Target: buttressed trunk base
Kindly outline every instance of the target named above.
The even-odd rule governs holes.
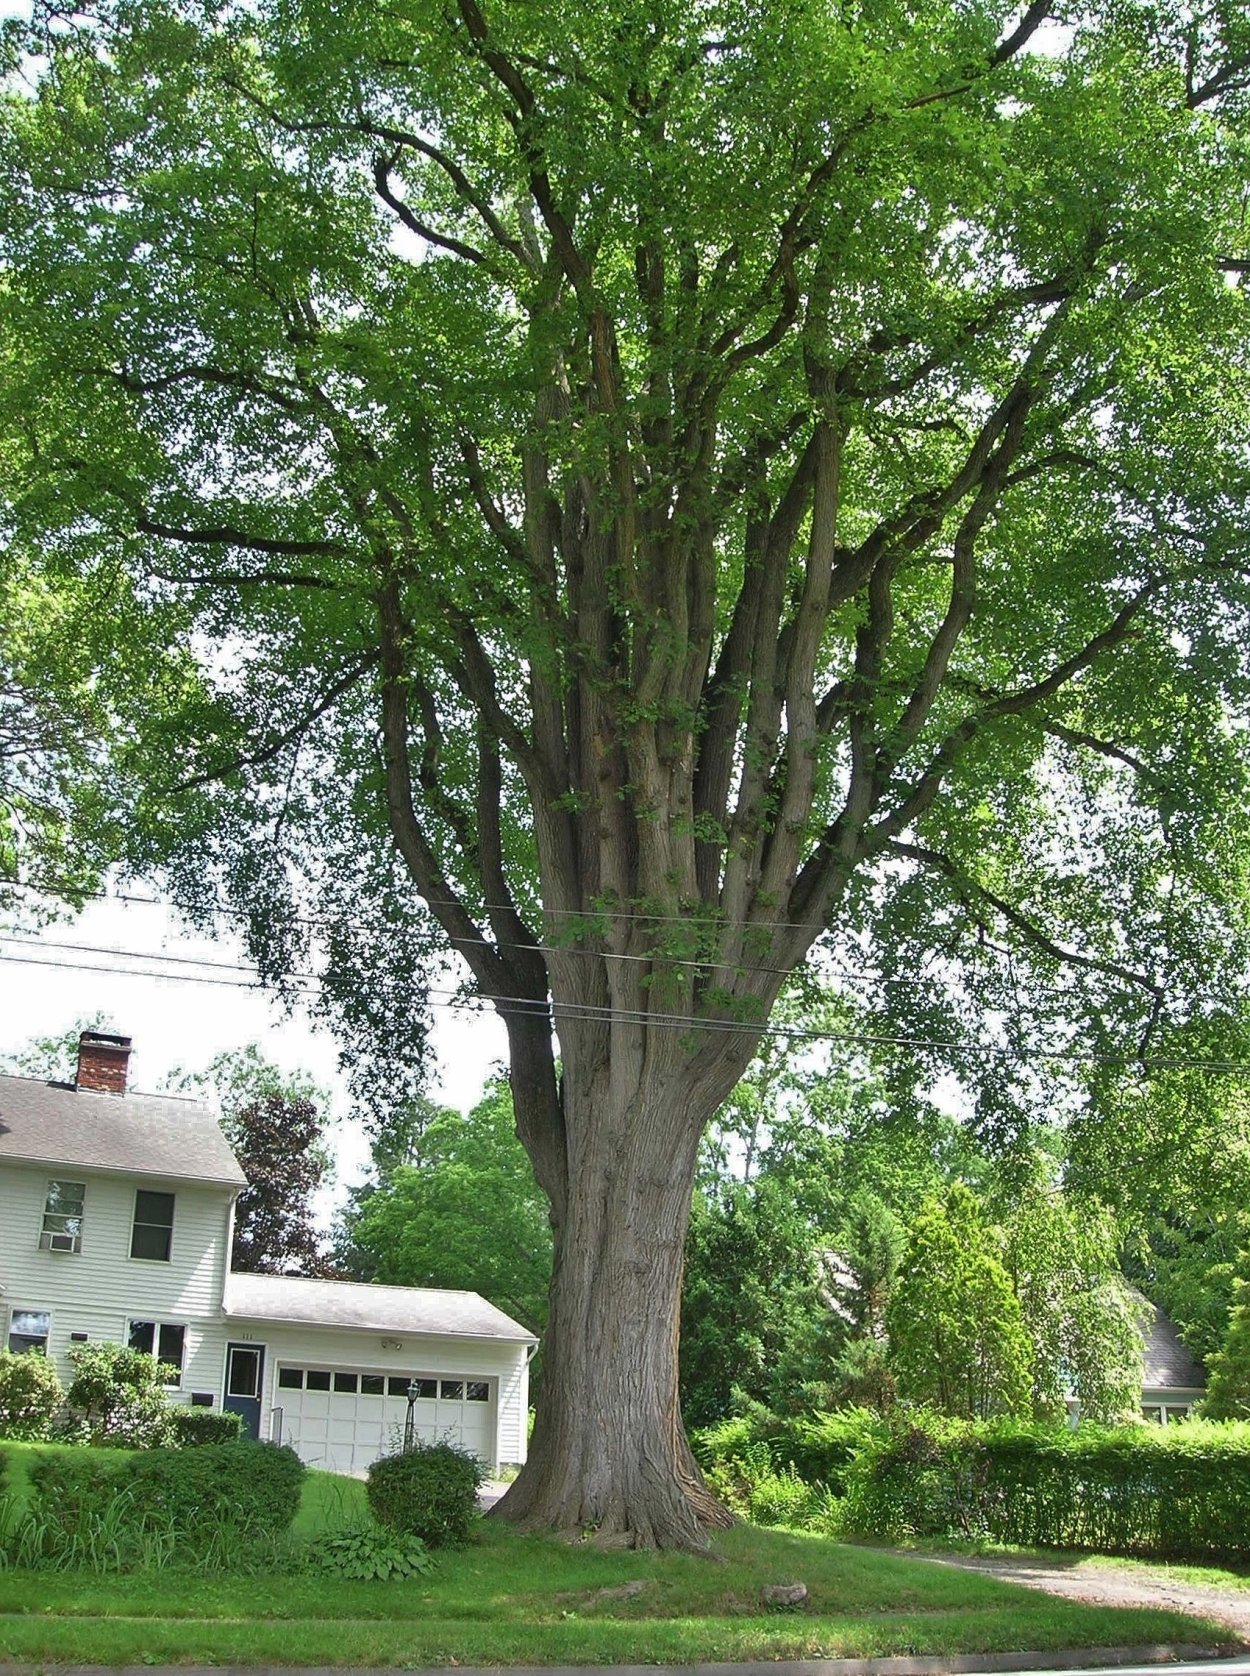
[[[555,1261],[544,1350],[542,1393],[527,1464],[494,1513],[525,1528],[551,1528],[628,1546],[703,1549],[709,1528],[728,1526],[732,1518],[708,1491],[686,1441],[678,1400],[678,1340],[682,1263],[697,1140],[653,1111],[631,1113],[623,1124],[579,1125],[583,1153],[571,1165],[566,1216],[555,1228]]]

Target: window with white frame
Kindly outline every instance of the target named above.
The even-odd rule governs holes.
[[[165,1382],[173,1387],[181,1384],[185,1350],[186,1328],[184,1324],[135,1319],[128,1322],[128,1344],[130,1348],[155,1356],[160,1363],[176,1370],[176,1377]]]
[[[172,1193],[137,1190],[130,1253],[131,1258],[166,1262],[170,1260],[175,1199]]]
[[[30,1352],[46,1355],[50,1330],[50,1312],[15,1308],[10,1313],[8,1341],[8,1350],[15,1353]]]
[[[57,1179],[49,1180],[38,1247],[47,1251],[77,1253],[81,1251],[85,1183]]]

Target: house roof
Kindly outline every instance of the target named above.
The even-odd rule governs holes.
[[[367,1329],[385,1333],[406,1333],[535,1343],[535,1336],[485,1299],[471,1292],[400,1287],[285,1276],[232,1273],[227,1278],[224,1311],[227,1316],[273,1322],[286,1322],[325,1328]]]
[[[1203,1390],[1207,1381],[1203,1371],[1181,1339],[1177,1327],[1161,1309],[1153,1308],[1153,1323],[1143,1330],[1143,1388],[1147,1390]]]
[[[31,1078],[0,1075],[0,1162],[32,1162],[60,1168],[81,1168],[235,1187],[246,1186],[246,1179],[217,1122],[206,1109],[193,1101],[159,1096],[103,1093]]]

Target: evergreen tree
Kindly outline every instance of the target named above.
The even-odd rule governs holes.
[[[1031,1412],[1033,1353],[1016,1293],[1002,1260],[1000,1242],[982,1217],[977,1201],[968,1188],[956,1183],[942,1199],[927,1200],[911,1229],[907,1252],[887,1310],[891,1362],[901,1398],[932,1406],[957,1417],[982,1418],[997,1414],[1026,1415]]]
[[[1217,1420],[1250,1420],[1250,1248],[1241,1254],[1238,1275],[1234,1284],[1233,1303],[1227,1335],[1222,1348],[1211,1360],[1207,1393],[1201,1409],[1204,1417]]]

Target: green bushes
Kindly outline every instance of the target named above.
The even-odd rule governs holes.
[[[29,1441],[47,1439],[63,1401],[63,1390],[54,1364],[46,1356],[31,1352],[14,1353],[0,1348],[0,1436]]]
[[[251,1443],[208,1444],[190,1450],[158,1449],[119,1457],[69,1449],[37,1457],[30,1470],[31,1495],[27,1513],[10,1540],[11,1556],[22,1564],[87,1565],[99,1571],[173,1562],[222,1567],[248,1563],[255,1555],[272,1555],[294,1519],[305,1469],[292,1450]]]
[[[711,1482],[723,1492],[737,1477],[755,1478],[764,1469],[776,1473],[792,1468],[808,1485],[820,1485],[839,1498],[846,1493],[849,1471],[867,1445],[890,1436],[889,1424],[875,1411],[857,1408],[803,1416],[778,1416],[758,1407],[746,1415],[732,1418],[692,1435],[693,1451]]]
[[[242,1416],[231,1411],[197,1407],[176,1406],[170,1408],[169,1419],[173,1445],[177,1447],[187,1447],[238,1442],[242,1435]]]
[[[370,1507],[379,1522],[395,1531],[420,1537],[429,1547],[464,1545],[477,1512],[477,1493],[485,1474],[478,1458],[445,1442],[416,1444],[407,1452],[382,1458],[370,1466],[366,1488]]]
[[[865,1410],[788,1420],[758,1411],[695,1435],[694,1447],[712,1488],[738,1511],[755,1520],[890,1540],[920,1537],[972,1539],[1173,1559],[1250,1560],[1250,1424],[1099,1428],[1083,1424],[1075,1430],[1007,1421],[963,1422],[920,1412],[900,1413],[888,1421]]]
[[[165,1387],[168,1377],[177,1377],[177,1369],[167,1367],[147,1353],[116,1344],[104,1342],[74,1345],[68,1353],[74,1376],[66,1394],[67,1407],[87,1425],[92,1443],[141,1448],[157,1447],[172,1441],[170,1410]]]
[[[848,1529],[864,1534],[986,1537],[1001,1542],[1173,1559],[1250,1560],[1250,1426],[1191,1423],[1176,1427],[1078,1428],[1074,1431],[1018,1425],[952,1426],[943,1431],[927,1422],[863,1458],[846,1508]]]

